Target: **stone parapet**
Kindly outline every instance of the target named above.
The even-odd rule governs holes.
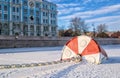
[[[71,37],[38,37],[28,36],[30,37],[26,36],[27,37],[23,36],[25,37],[21,36],[17,37],[13,36],[0,36],[0,48],[14,48],[18,47],[16,48],[25,47],[47,47],[60,46],[64,46],[64,45],[67,41],[71,39]],[[101,45],[118,44],[120,44],[120,39],[118,38],[95,38],[96,41]]]

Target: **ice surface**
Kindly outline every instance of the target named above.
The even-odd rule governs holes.
[[[102,64],[98,65],[91,64],[84,61],[83,61],[79,63],[75,63],[71,62],[58,64],[46,66],[39,67],[23,68],[17,69],[19,68],[11,69],[4,69],[0,70],[0,78],[120,78],[120,45],[103,45],[102,47],[104,48],[108,55],[109,59],[103,62]],[[0,49],[0,64],[15,64],[30,63],[34,63],[50,61],[59,60],[61,56],[61,53],[62,47],[43,47],[41,48],[37,47],[35,48],[24,48],[6,49]]]

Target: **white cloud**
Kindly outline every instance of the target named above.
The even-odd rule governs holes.
[[[96,25],[103,24],[105,23],[108,27],[107,26],[108,30],[112,31],[116,31],[120,30],[120,16],[107,16],[105,17],[104,17],[93,19],[86,20],[86,23],[90,24],[95,23]]]
[[[76,17],[87,18],[91,16],[82,15],[81,17],[79,14],[74,14],[72,15],[71,15],[59,17],[59,19],[64,20],[70,20],[72,18]]]
[[[110,21],[108,24],[108,26],[119,26],[120,28],[120,20],[116,20],[114,21]],[[119,19],[120,19],[120,18],[119,17]]]
[[[89,11],[77,13],[80,15],[87,15],[92,16],[105,14],[113,12],[118,11],[120,10],[120,4],[116,5],[115,5],[103,7],[97,10]]]
[[[111,0],[93,0],[93,1],[98,3],[99,2],[103,2],[106,1],[104,2],[109,1]]]
[[[120,25],[120,4],[113,5],[109,6],[104,6],[100,8],[98,8],[95,10],[91,10],[82,12],[82,9],[83,11],[84,7],[79,7],[79,4],[70,4],[66,5],[68,4],[64,4],[59,8],[63,8],[64,9],[59,9],[59,16],[58,18],[60,22],[63,21],[65,25],[70,24],[68,23],[71,18],[76,17],[82,17],[80,18],[85,19],[86,22],[91,24],[92,23],[98,24],[105,23],[110,27],[111,30],[112,28],[115,29],[114,26],[116,26]],[[70,5],[74,7],[69,7]],[[58,7],[60,6],[59,4]],[[67,14],[66,16],[64,15]],[[110,15],[108,16],[105,15]],[[67,22],[64,22],[65,21]]]
[[[101,17],[93,19],[86,20],[87,23],[99,23],[112,22],[118,20],[120,20],[120,16],[108,16],[104,17]]]
[[[48,0],[46,1],[53,2],[60,2],[62,0]]]
[[[86,4],[90,2],[95,2],[96,3],[109,1],[110,0],[83,0],[83,4]]]
[[[112,21],[107,24],[110,31],[120,31],[120,20],[114,20],[116,21]]]
[[[83,3],[84,4],[86,4],[92,1],[93,0],[84,0]]]
[[[71,3],[67,4],[57,4],[58,8],[62,8],[61,9],[68,7],[75,7],[81,5],[79,4],[74,3]]]
[[[67,14],[79,11],[83,9],[82,7],[73,7],[75,8],[72,7],[70,8],[66,8],[58,10],[58,14],[60,15]]]
[[[79,11],[83,9],[83,7],[80,7],[80,4],[74,3],[70,3],[68,4],[57,4],[58,8],[58,14],[61,15],[68,14],[72,12],[72,13],[75,12]]]
[[[58,18],[60,19],[64,19],[62,20],[66,19],[64,20],[69,19],[72,17],[78,16],[84,18],[88,18],[92,17],[106,14],[118,11],[120,11],[120,4],[116,4],[118,5],[115,5],[103,7],[97,10],[92,10],[94,11],[90,10],[92,11],[79,12],[75,12],[74,14],[74,8],[73,10],[73,14],[72,15],[64,16],[62,18],[62,16]],[[61,14],[65,15],[64,14],[65,12],[69,12],[69,9],[63,9],[65,10],[60,10]],[[71,9],[70,12],[72,11]],[[76,10],[77,10],[77,9],[76,8]]]

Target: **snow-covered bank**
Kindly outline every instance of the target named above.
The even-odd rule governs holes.
[[[33,52],[40,51],[38,52],[46,51],[50,51],[61,50],[63,48],[61,47],[33,47],[29,48],[12,48],[4,49],[0,49],[0,54],[9,53],[18,53],[29,52]]]
[[[103,64],[97,65],[86,63],[85,61],[79,62],[81,63],[76,63],[76,64],[72,62],[66,63],[57,64],[53,65],[38,67],[24,68],[16,69],[18,68],[12,69],[8,69],[0,70],[0,78],[120,78],[120,45],[104,45],[103,47],[106,51],[109,57],[109,59],[108,60],[103,62]],[[45,47],[43,48],[25,48],[7,49],[0,49],[0,64],[14,64],[31,63],[44,62],[48,61],[59,60],[61,56],[61,51],[62,47]]]

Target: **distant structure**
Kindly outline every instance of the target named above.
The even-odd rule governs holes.
[[[0,0],[0,35],[14,35],[18,34],[16,35],[27,36],[57,36],[57,8],[56,4],[54,4],[45,0]]]

